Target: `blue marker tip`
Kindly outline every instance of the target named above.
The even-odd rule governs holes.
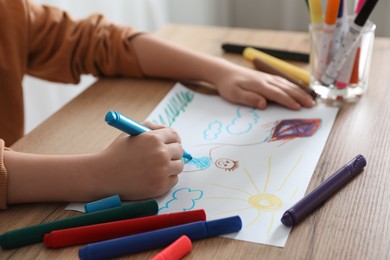
[[[183,158],[187,159],[185,161],[185,163],[191,160],[192,160],[193,157],[188,153],[185,151],[184,150]]]

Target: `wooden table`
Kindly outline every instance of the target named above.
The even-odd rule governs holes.
[[[194,242],[192,252],[185,259],[390,259],[390,158],[389,154],[390,148],[390,76],[388,65],[390,58],[390,39],[376,37],[368,91],[359,103],[343,106],[338,115],[336,121],[307,190],[312,190],[339,168],[358,154],[362,154],[367,158],[368,164],[364,172],[347,185],[324,205],[299,225],[293,228],[285,248],[279,248],[218,237]],[[174,82],[155,80],[111,79],[102,79],[92,86],[30,133],[11,147],[18,151],[49,154],[86,153],[101,150],[117,136],[118,132],[105,124],[103,119],[107,110],[115,109],[132,116],[136,120],[144,120],[155,106],[173,86]],[[254,67],[239,55],[223,53],[220,46],[224,42],[231,42],[306,52],[309,48],[309,38],[307,33],[301,33],[210,27],[199,27],[175,25],[168,25],[161,29],[157,35],[196,50],[225,58],[235,63],[245,66]],[[66,204],[51,203],[10,206],[8,210],[0,212],[0,233],[14,229],[76,215],[77,213],[63,210]],[[73,247],[57,250],[47,250],[41,243],[12,250],[4,250],[0,252],[0,259],[76,259],[79,247]],[[154,250],[130,256],[131,259],[148,259],[160,250]],[[297,64],[307,68],[308,64]]]

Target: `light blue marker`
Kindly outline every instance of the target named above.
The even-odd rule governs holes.
[[[152,130],[145,126],[127,117],[116,111],[108,111],[105,117],[105,120],[109,125],[114,127],[132,136],[135,136],[140,134]],[[192,156],[188,153],[184,151],[183,157],[185,162],[192,160]]]
[[[98,211],[112,208],[121,206],[121,200],[118,194],[112,196],[95,201],[85,204],[84,207],[85,213],[90,213]]]

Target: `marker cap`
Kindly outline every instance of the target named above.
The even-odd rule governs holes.
[[[368,19],[368,18],[373,10],[378,1],[379,0],[367,0],[363,5],[360,10],[360,11],[357,15],[354,21],[354,23],[360,26],[364,26],[364,25]]]
[[[88,203],[84,205],[85,212],[88,213],[112,208],[116,207],[121,206],[121,200],[119,196],[120,195],[114,195],[112,196]]]
[[[123,115],[116,111],[108,111],[105,117],[105,121],[110,125],[132,136],[134,136],[145,132],[150,131],[150,129],[135,121]]]
[[[109,111],[106,113],[105,120],[106,122],[111,125],[112,124],[114,124],[118,119],[117,113],[114,111]]]
[[[208,236],[210,237],[225,234],[239,231],[242,227],[242,222],[240,217],[238,216],[234,216],[232,217],[228,217],[221,220],[221,219],[214,220],[208,221],[206,223]]]
[[[179,260],[183,258],[184,256],[190,252],[192,248],[192,244],[190,239],[185,235],[183,235],[178,239],[159,253],[150,260]]]
[[[292,212],[286,211],[283,215],[281,219],[281,222],[285,225],[289,227],[293,226],[294,224],[294,219],[291,213]]]
[[[348,167],[350,171],[352,176],[356,175],[357,174],[362,171],[362,170],[366,165],[367,163],[365,157],[362,155],[357,155],[354,159],[347,164],[347,168]]]

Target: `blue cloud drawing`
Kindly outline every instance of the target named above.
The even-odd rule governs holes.
[[[208,129],[204,130],[203,135],[205,140],[214,140],[218,138],[218,136],[222,131],[222,126],[223,126],[221,122],[217,120],[216,120],[209,124]]]
[[[185,211],[190,210],[194,208],[196,204],[196,201],[201,199],[203,196],[203,191],[199,190],[192,190],[189,188],[182,188],[177,190],[172,194],[172,199],[169,200],[164,207],[159,208],[160,212],[168,209],[175,211],[173,212]]]
[[[230,124],[228,124],[226,128],[227,132],[233,135],[239,135],[247,133],[252,129],[254,124],[256,124],[259,120],[259,116],[257,111],[253,108],[242,107],[238,107],[236,112],[237,116],[232,120]]]

